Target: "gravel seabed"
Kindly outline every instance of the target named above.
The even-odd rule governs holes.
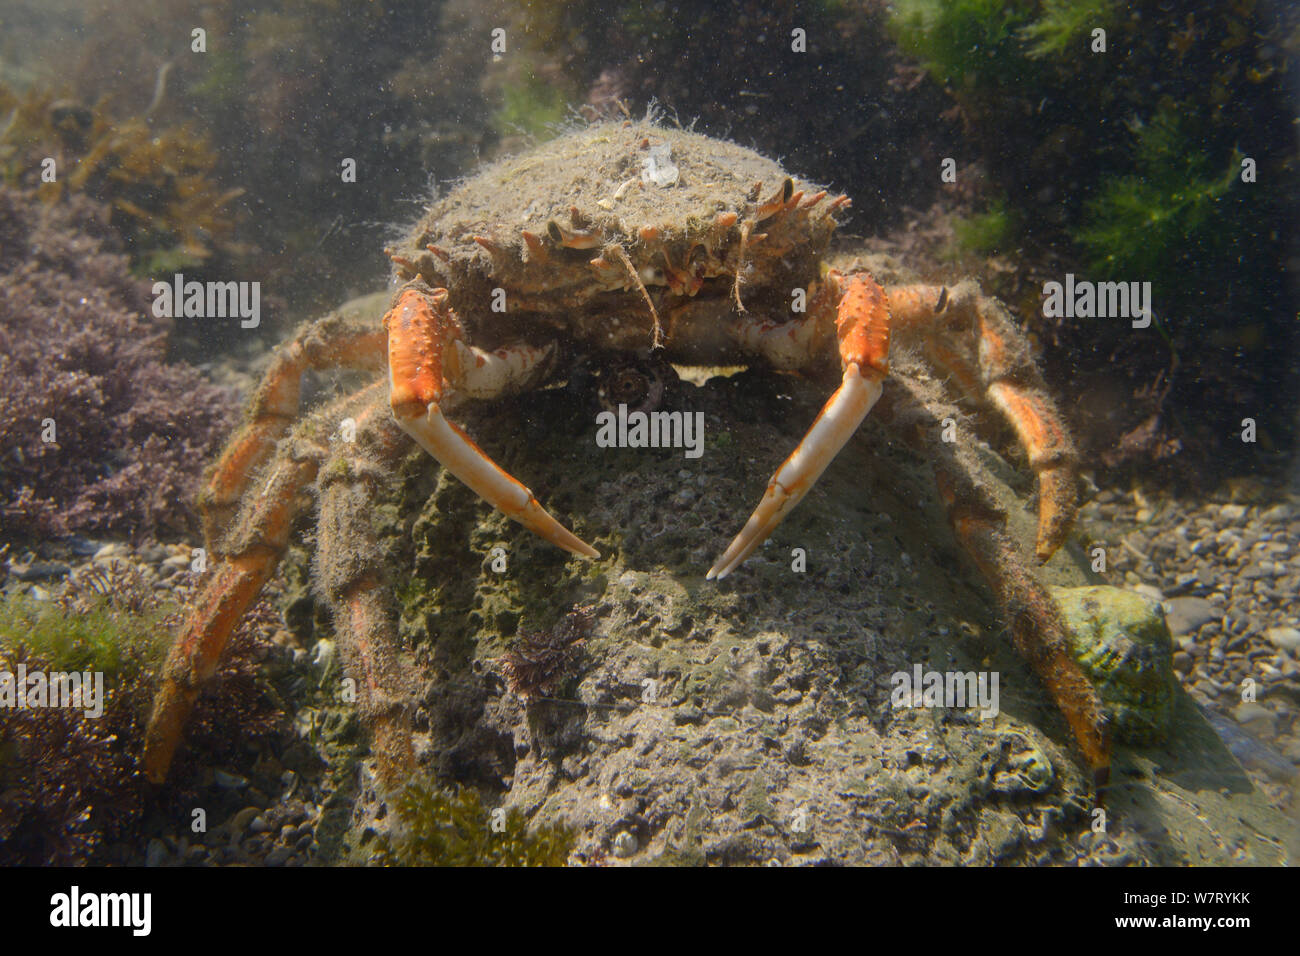
[[[1253,482],[1229,483],[1202,501],[1151,492],[1101,490],[1082,508],[1078,525],[1090,551],[1099,544],[1106,549],[1107,581],[1142,592],[1163,602],[1174,643],[1173,667],[1186,690],[1202,708],[1264,794],[1282,811],[1300,808],[1296,790],[1300,764],[1300,493],[1294,488],[1272,488]]]

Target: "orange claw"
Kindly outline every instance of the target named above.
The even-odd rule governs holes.
[[[846,276],[833,270],[827,278],[840,289],[836,321],[843,374],[841,385],[830,398],[800,444],[775,473],[751,518],[706,575],[706,579],[724,578],[752,553],[806,494],[861,423],[880,396],[888,368],[890,317],[885,293],[873,279],[863,273]]]
[[[454,383],[462,378],[456,342],[462,337],[458,318],[448,305],[446,289],[430,290],[409,286],[402,290],[384,321],[389,334],[390,400],[397,423],[446,469],[493,506],[553,544],[583,557],[596,558],[600,554],[547,513],[528,489],[502,469],[460,429],[444,417],[440,409],[444,379]]]

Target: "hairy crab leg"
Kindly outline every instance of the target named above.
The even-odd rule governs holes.
[[[370,732],[380,783],[391,791],[397,789],[416,765],[412,744],[411,702],[416,690],[418,669],[403,656],[390,584],[384,573],[384,553],[371,522],[372,502],[389,477],[399,454],[409,447],[407,438],[393,419],[383,395],[383,381],[368,391],[366,403],[351,414],[356,423],[355,441],[337,443],[320,471],[318,543],[315,574],[330,604],[346,672],[358,678],[358,708]]]
[[[901,331],[913,326],[923,334],[927,352],[972,398],[986,397],[1013,427],[1039,482],[1039,522],[1035,550],[1039,562],[1048,560],[1066,539],[1077,509],[1077,455],[1057,409],[1029,355],[1028,345],[1001,304],[983,294],[972,280],[949,289],[935,286],[905,286],[888,290],[891,310]],[[973,337],[978,343],[977,365],[949,343],[951,337]],[[946,314],[948,321],[938,328],[938,320]]]
[[[187,720],[204,682],[215,672],[228,639],[273,573],[287,545],[295,518],[310,505],[302,491],[314,481],[328,450],[311,436],[320,430],[320,421],[337,415],[343,403],[335,403],[302,424],[280,446],[279,457],[271,464],[262,493],[249,498],[237,522],[222,542],[223,561],[194,604],[196,610],[170,649],[146,731],[142,765],[150,782],[163,783]],[[378,385],[368,389],[378,395]]]
[[[982,468],[973,450],[975,442],[966,438],[954,443],[935,440],[940,428],[939,414],[932,410],[936,393],[909,376],[898,376],[893,394],[893,419],[912,423],[901,432],[909,444],[932,461],[939,496],[956,539],[993,592],[1018,653],[1025,659],[1049,693],[1065,720],[1098,788],[1107,782],[1111,754],[1108,723],[1096,690],[1069,652],[1068,631],[1057,602],[1032,570],[1032,563],[1007,527],[1007,516],[991,487],[980,477]]]
[[[461,353],[453,346],[461,337],[459,321],[448,304],[446,290],[410,285],[400,291],[384,319],[389,341],[390,394],[392,411],[399,425],[450,472],[490,504],[541,537],[574,554],[594,559],[600,554],[545,511],[529,490],[497,465],[462,430],[443,416],[441,409],[445,381],[455,385],[463,379]],[[520,375],[533,372],[538,364],[521,360],[516,366]]]
[[[827,280],[839,291],[836,325],[843,374],[841,382],[802,441],[774,474],[760,503],[740,533],[709,570],[706,579],[723,579],[756,549],[805,495],[858,427],[881,395],[883,379],[887,376],[891,318],[883,289],[864,273],[845,276],[832,271]]]
[[[1048,592],[1029,570],[1018,549],[1004,530],[1005,518],[983,504],[973,491],[944,465],[935,466],[939,490],[955,534],[993,590],[1006,616],[1014,645],[1045,685],[1066,721],[1092,773],[1094,785],[1099,789],[1108,783],[1111,752],[1109,726],[1096,690],[1069,652],[1060,611]]]
[[[1046,686],[1069,726],[1092,771],[1096,787],[1105,786],[1109,777],[1110,747],[1106,721],[1096,691],[1070,654],[1064,637],[1065,629],[1059,612],[1044,589],[1026,569],[1009,539],[998,524],[953,502],[949,476],[939,472],[940,495],[948,502],[956,535],[994,589],[1001,606],[1011,611],[1009,624],[1014,644]]]
[[[266,461],[298,415],[302,377],[308,369],[350,368],[379,371],[385,363],[385,339],[381,328],[361,325],[338,316],[331,316],[303,327],[292,341],[277,351],[255,394],[244,421],[209,474],[200,501],[205,542],[212,549],[245,492],[254,471]]]

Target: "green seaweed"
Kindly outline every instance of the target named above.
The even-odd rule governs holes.
[[[1029,25],[1030,4],[1000,0],[901,0],[894,5],[889,25],[902,49],[919,60],[927,71],[939,82],[967,87],[990,84],[1014,84],[1023,80],[1027,71],[1024,61],[1021,32]]]
[[[479,793],[471,789],[443,789],[421,781],[409,783],[395,801],[395,820],[391,832],[379,838],[374,862],[384,866],[564,866],[575,844],[575,835],[559,822],[528,829],[527,821],[518,810],[494,811],[485,806]]]
[[[49,601],[38,601],[26,595],[9,595],[0,600],[0,653],[31,655],[53,671],[102,671],[108,681],[134,680],[152,664],[160,661],[170,641],[168,618],[176,609],[165,608],[134,610],[118,605],[112,595],[101,595],[87,607],[68,609]]]
[[[1044,0],[1040,16],[1020,31],[1021,37],[1028,42],[1026,52],[1029,57],[1039,59],[1064,53],[1074,47],[1077,53],[1083,51],[1085,39],[1096,28],[1108,28],[1114,21],[1116,6],[1114,0]]]
[[[504,89],[502,103],[493,118],[495,127],[503,135],[522,131],[538,137],[545,137],[547,133],[563,121],[566,115],[567,101],[562,90],[530,73],[525,79],[507,84]]]
[[[1224,174],[1212,173],[1210,159],[1193,148],[1174,109],[1165,107],[1137,131],[1134,157],[1137,173],[1104,179],[1095,194],[1084,205],[1084,219],[1074,238],[1087,254],[1091,271],[1105,278],[1149,276],[1157,281],[1179,267],[1179,251],[1200,247],[1210,231],[1221,229],[1225,218],[1222,201],[1238,177],[1241,163],[1236,153]]]
[[[950,252],[954,254],[963,253],[978,255],[988,255],[1004,251],[1019,231],[1019,222],[1016,214],[1002,198],[990,203],[983,212],[957,219],[953,223],[954,238]]]

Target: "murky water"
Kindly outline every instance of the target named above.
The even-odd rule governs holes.
[[[0,2],[0,860],[9,864],[702,863],[1285,865],[1300,849],[1300,469],[1296,466],[1297,138],[1300,15],[1286,4],[877,2],[767,3],[142,3]],[[445,843],[429,837],[447,820],[482,817],[527,840]]]

